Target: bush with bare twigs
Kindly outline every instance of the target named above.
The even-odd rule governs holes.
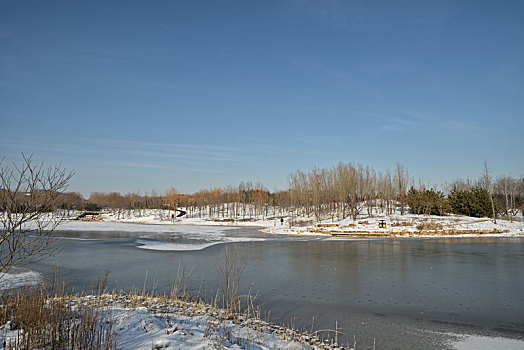
[[[242,253],[234,246],[226,245],[222,255],[217,256],[217,269],[222,281],[223,303],[223,307],[231,318],[240,311],[241,294],[240,293],[240,280],[246,265],[246,256]]]
[[[65,219],[66,211],[58,209],[62,203],[62,195],[74,173],[64,170],[61,165],[46,167],[42,164],[35,164],[31,158],[22,154],[22,164],[4,164],[4,160],[0,159],[0,272],[13,267],[37,261],[50,255],[57,249],[57,241],[51,238],[51,232]]]
[[[108,350],[117,348],[109,312],[107,309],[76,303],[71,295],[61,294],[51,296],[42,290],[20,290],[15,294],[3,296],[0,311],[0,322],[2,326],[3,349],[101,349]]]

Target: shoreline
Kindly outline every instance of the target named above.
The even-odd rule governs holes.
[[[224,309],[217,307],[216,303],[208,303],[199,298],[195,299],[187,295],[178,295],[174,293],[167,295],[157,295],[141,292],[119,292],[82,295],[82,294],[65,292],[54,295],[47,294],[47,304],[52,306],[55,302],[71,305],[71,310],[91,308],[98,311],[98,315],[105,315],[97,321],[109,325],[114,332],[110,339],[114,340],[118,349],[129,350],[181,348],[191,347],[196,349],[219,348],[284,348],[320,350],[359,349],[359,344],[355,342],[343,344],[337,342],[337,329],[323,330],[295,329],[286,325],[280,325],[263,320],[259,311],[255,310],[252,302],[248,304],[244,312],[231,314]],[[521,349],[524,344],[524,339],[499,336],[490,336],[473,333],[456,333],[452,332],[419,330],[439,339],[446,349],[467,350],[475,348],[514,349]],[[15,341],[24,331],[22,327],[8,321],[0,326],[0,349],[4,349],[1,344],[9,344]],[[390,348],[388,344],[383,343],[376,348]],[[319,337],[320,333],[326,334],[326,337]],[[26,291],[17,290],[22,293],[29,293]]]
[[[119,292],[84,295],[73,293],[62,293],[51,295],[37,289],[33,292],[19,289],[13,297],[16,302],[31,297],[32,293],[44,293],[45,305],[64,305],[72,311],[89,309],[96,310],[93,314],[100,315],[96,322],[102,327],[107,324],[112,333],[108,336],[118,349],[148,349],[184,348],[188,347],[201,349],[212,348],[279,348],[336,350],[351,348],[348,343],[345,347],[335,341],[337,336],[322,338],[318,335],[319,331],[311,332],[278,325],[261,319],[260,312],[254,309],[253,304],[248,302],[244,311],[232,313],[213,304],[204,302],[201,298],[194,299],[189,296],[172,293],[168,295],[157,295],[133,292],[129,293]],[[2,344],[15,344],[25,332],[34,331],[29,324],[16,322],[16,315],[12,315],[10,319],[0,326],[0,349],[6,349]],[[12,305],[17,309],[21,306]]]
[[[373,217],[356,223],[336,224],[317,224],[303,227],[282,225],[276,220],[269,221],[265,220],[254,220],[230,221],[207,219],[178,219],[178,221],[161,220],[150,215],[140,217],[117,219],[109,216],[103,217],[99,220],[65,220],[71,226],[81,226],[85,224],[74,225],[77,223],[85,223],[89,226],[95,226],[99,223],[113,225],[135,225],[172,227],[183,226],[198,226],[219,227],[223,230],[229,228],[233,229],[246,227],[255,228],[264,233],[274,235],[321,237],[326,238],[453,238],[524,238],[524,222],[500,220],[498,224],[493,224],[490,220],[466,217],[450,218],[459,221],[455,224],[448,223],[450,217],[443,217],[439,218],[419,216],[405,218],[410,220],[431,221],[431,225],[436,225],[440,227],[430,229],[413,227],[413,225],[402,227],[392,227],[385,229],[374,229],[368,222],[378,220]],[[87,227],[75,227],[70,229],[82,231],[90,229]],[[401,220],[404,218],[394,217],[388,220]],[[363,227],[357,227],[364,221]],[[63,230],[59,225],[57,231]]]

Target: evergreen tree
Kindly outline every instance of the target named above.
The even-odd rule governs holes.
[[[443,215],[452,211],[448,201],[443,193],[439,191],[434,191],[433,189],[427,190],[417,190],[412,187],[408,193],[407,198],[407,202],[411,209],[413,214],[438,215]]]
[[[490,196],[489,192],[485,189],[477,186],[470,190],[459,190],[456,188],[453,189],[448,197],[451,208],[453,213],[476,217],[491,217],[492,215]]]

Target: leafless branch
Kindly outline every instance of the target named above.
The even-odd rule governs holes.
[[[74,173],[66,171],[61,164],[45,167],[43,163],[37,164],[32,160],[32,156],[22,155],[22,160],[20,164],[13,163],[8,165],[4,164],[5,159],[0,160],[0,208],[2,212],[0,216],[0,221],[2,225],[0,229],[0,272],[15,266],[19,266],[34,262],[53,254],[57,247],[56,241],[52,237],[52,233],[65,217],[65,212],[59,209],[60,197],[67,187]]]

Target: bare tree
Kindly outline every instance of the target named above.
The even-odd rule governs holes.
[[[2,225],[0,232],[0,272],[15,266],[19,266],[40,260],[52,254],[57,248],[56,241],[51,238],[52,231],[64,220],[67,211],[58,209],[61,203],[61,197],[74,173],[65,171],[60,165],[45,167],[43,163],[35,164],[31,156],[27,157],[22,154],[23,159],[21,164],[4,165],[4,158],[0,162],[0,208],[2,212],[0,218]]]
[[[505,216],[516,216],[518,212],[517,204],[518,194],[518,180],[510,176],[502,175],[504,176],[499,177],[494,184],[494,192],[493,194],[495,198],[497,206],[500,212]]]
[[[489,194],[492,209],[492,213],[495,225],[497,223],[496,219],[496,212],[492,193],[491,186],[491,178],[489,174],[487,162],[486,160],[484,163],[484,168],[485,172],[483,176],[482,182],[484,183],[485,187]]]
[[[178,208],[178,204],[179,194],[177,190],[173,187],[169,188],[171,189],[168,189],[162,198],[166,204],[167,203],[170,207],[170,209],[174,210],[176,215],[176,211]],[[174,223],[174,218],[173,221]]]
[[[409,176],[408,171],[402,164],[398,163],[397,162],[394,177],[396,185],[397,197],[400,203],[401,215],[404,215],[405,211],[406,199],[406,193],[408,185],[409,180]]]

